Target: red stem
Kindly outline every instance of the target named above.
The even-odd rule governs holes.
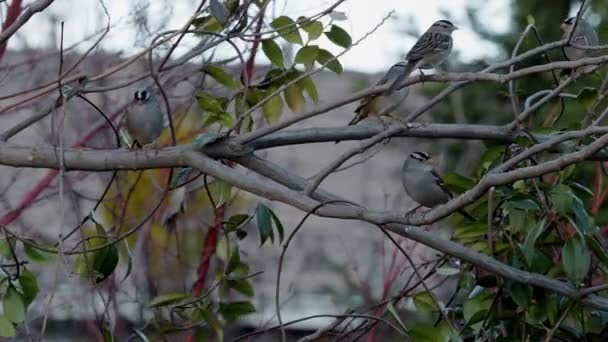
[[[207,234],[205,240],[201,254],[201,260],[197,272],[197,278],[192,288],[192,294],[195,296],[200,296],[204,288],[206,277],[208,272],[211,259],[216,250],[217,244],[221,230],[222,223],[224,219],[226,206],[225,203],[215,209],[214,216],[213,225]]]
[[[15,0],[11,2],[7,11],[6,18],[2,26],[2,33],[15,22],[21,12],[21,6],[22,0]],[[0,62],[5,54],[7,44],[8,44],[8,40],[0,45]]]
[[[592,215],[595,217],[598,213],[602,206],[605,201],[606,197],[608,194],[608,187],[602,191],[603,179],[603,173],[601,167],[601,162],[597,162],[595,172],[596,172],[594,184],[594,190],[595,195],[593,199],[593,203],[591,211]]]
[[[244,76],[246,77],[247,85],[252,78],[255,68],[255,59],[261,39],[260,33],[262,28],[264,18],[263,13],[260,13],[258,20],[256,24],[255,33],[255,37],[252,45],[250,54],[249,58],[246,63]]]

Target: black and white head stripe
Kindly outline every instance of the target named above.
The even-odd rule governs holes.
[[[437,24],[441,24],[445,26],[449,26],[454,27],[454,25],[451,21],[447,20],[440,20],[434,23]]]
[[[427,161],[431,158],[430,155],[424,152],[414,152],[410,154],[410,158],[412,158],[418,161],[423,162]]]
[[[576,21],[576,17],[571,17],[566,19],[565,19],[563,23],[568,25],[572,25]]]
[[[137,101],[141,102],[145,102],[149,99],[150,95],[148,91],[144,89],[145,90],[139,90],[134,93],[134,99]]]

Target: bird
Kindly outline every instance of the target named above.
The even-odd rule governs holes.
[[[592,26],[588,22],[581,18],[579,18],[577,23],[576,17],[571,17],[564,20],[560,26],[560,27],[563,32],[562,38],[565,39],[571,38],[570,42],[576,45],[585,46],[597,46],[599,43],[598,35]],[[586,57],[591,57],[595,54],[593,50],[585,50],[570,46],[564,46],[563,49],[565,55],[568,60],[573,61]]]
[[[354,125],[370,116],[374,116],[379,117],[385,115],[389,116],[405,99],[409,93],[409,87],[405,87],[394,93],[389,96],[384,93],[370,95],[362,98],[359,105],[354,112],[356,115],[347,125]],[[376,84],[376,86],[387,84],[401,75],[404,71],[408,64],[405,60],[392,66]]]
[[[129,107],[126,117],[126,124],[127,130],[133,141],[132,146],[143,146],[154,142],[162,133],[164,126],[163,113],[158,102],[146,87],[136,91],[133,96],[134,98],[133,102]]]
[[[390,95],[399,86],[408,75],[416,69],[431,69],[443,63],[447,58],[451,52],[453,43],[452,32],[458,29],[453,23],[448,20],[438,20],[420,37],[413,47],[408,53],[406,57],[407,65],[400,76],[395,79],[385,94]]]
[[[438,205],[448,202],[452,197],[452,195],[445,185],[442,179],[435,170],[431,156],[427,153],[418,151],[410,154],[406,159],[402,167],[401,174],[402,183],[405,190],[409,197],[422,206],[432,208]],[[458,212],[471,221],[477,221],[472,216],[460,208]]]

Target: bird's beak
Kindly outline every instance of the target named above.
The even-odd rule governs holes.
[[[435,158],[431,158],[427,160],[426,163],[427,164],[434,167],[437,165],[437,160]]]
[[[459,28],[455,26],[454,26],[453,30],[456,31],[454,30],[459,30]]]

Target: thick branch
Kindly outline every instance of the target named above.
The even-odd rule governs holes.
[[[235,159],[249,155],[255,150],[279,146],[316,142],[370,138],[382,132],[387,128],[380,125],[359,125],[348,127],[322,128],[312,128],[300,130],[289,130],[272,134],[244,147],[239,145],[233,138],[200,148],[190,145],[182,145],[155,150],[147,149],[132,151],[121,149],[99,150],[76,148],[63,149],[63,159],[67,170],[109,171],[114,170],[148,169],[186,166],[184,154],[191,151],[196,151],[212,158]],[[507,128],[486,125],[422,124],[413,123],[406,125],[406,129],[394,135],[401,137],[416,137],[494,140],[503,143],[515,142],[518,132],[509,132]],[[0,144],[0,164],[8,166],[58,169],[60,165],[58,156],[59,149],[49,146],[28,147],[5,142]],[[566,136],[572,139],[608,133],[608,126],[599,126],[589,130],[568,132]],[[608,160],[608,151],[597,151],[586,156],[585,160]],[[536,140],[543,142],[563,134],[557,133],[552,135],[532,135]],[[551,148],[551,151],[563,151],[570,147],[564,143]]]
[[[0,34],[0,44],[4,43],[15,33],[35,14],[42,11],[48,7],[54,0],[39,0],[32,4],[18,17],[16,21]]]
[[[398,223],[391,223],[384,226],[393,232],[420,242],[434,249],[454,256],[506,278],[525,284],[539,287],[551,290],[571,298],[580,298],[580,295],[576,289],[568,283],[553,279],[546,276],[523,271],[507,265],[487,256],[468,249],[454,242],[439,238],[435,235],[418,228],[405,226]],[[253,179],[239,172],[199,154],[188,152],[188,163],[198,170],[205,173],[224,180],[237,187],[260,196],[285,203],[307,212],[312,210],[319,203],[302,194],[286,188],[268,180]],[[315,213],[320,216],[344,219],[356,219],[365,221],[375,224],[384,224],[395,217],[393,213],[372,212],[363,208],[329,204]],[[591,295],[580,299],[582,303],[598,309],[608,310],[608,299],[595,295]]]

